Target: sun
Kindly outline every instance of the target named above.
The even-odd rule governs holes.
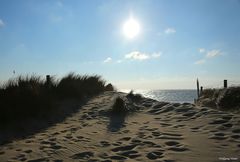
[[[139,34],[140,30],[140,26],[138,21],[131,17],[124,23],[123,28],[123,32],[126,37],[130,39],[134,38],[135,37]]]

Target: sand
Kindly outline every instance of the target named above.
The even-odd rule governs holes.
[[[139,103],[134,103],[142,108],[138,112],[131,113],[126,116],[120,115],[109,115],[107,112],[112,106],[116,97],[123,94],[112,92],[105,92],[105,93],[93,98],[76,113],[62,122],[48,128],[43,131],[24,139],[20,139],[0,146],[0,162],[11,161],[22,161],[35,162],[52,161],[56,162],[67,161],[103,161],[107,162],[114,161],[149,161],[172,162],[197,162],[240,161],[240,115],[216,110],[204,107],[198,107],[192,104],[186,103],[183,104],[158,102],[150,99],[144,99]]]

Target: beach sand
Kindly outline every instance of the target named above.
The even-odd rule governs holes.
[[[117,96],[125,94],[115,92],[106,92],[93,98],[86,104],[80,108],[78,112],[68,118],[63,122],[54,125],[42,131],[31,136],[8,143],[0,146],[0,162],[11,161],[22,161],[35,162],[52,161],[56,162],[67,161],[103,161],[107,162],[114,161],[136,161],[183,162],[213,162],[230,160],[235,161],[240,161],[240,114],[233,114],[204,107],[198,107],[192,104],[186,103],[183,104],[159,102],[145,98],[138,103],[133,103],[142,108],[138,111],[126,115],[110,115],[107,113],[114,103]]]

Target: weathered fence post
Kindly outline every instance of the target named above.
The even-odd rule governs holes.
[[[203,89],[202,85],[200,88],[200,96],[201,96]]]
[[[227,80],[224,80],[224,88],[227,88]]]
[[[199,82],[197,77],[197,95],[199,99],[200,94],[199,91]]]
[[[50,75],[46,75],[46,84],[48,88],[50,88],[51,78],[50,80]]]

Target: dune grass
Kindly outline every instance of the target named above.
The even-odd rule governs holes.
[[[240,109],[240,87],[228,87],[230,88],[214,89],[205,89],[201,94],[200,98],[198,102],[200,102],[206,99],[208,99],[210,103],[211,102],[215,103],[216,107],[221,108],[219,109],[227,110]]]
[[[85,75],[80,75],[71,73],[58,80],[51,78],[48,82],[40,76],[36,75],[19,76],[13,79],[8,80],[7,82],[0,87],[0,126],[8,124],[6,123],[16,122],[31,118],[40,118],[44,119],[54,115],[54,113],[59,108],[55,105],[58,101],[62,101],[66,99],[75,99],[79,100],[87,98],[97,94],[104,91],[105,85],[105,81],[100,76],[96,75],[91,76]]]
[[[128,98],[135,102],[141,101],[140,100],[144,97],[140,94],[134,94],[134,91],[132,90],[125,96]]]

